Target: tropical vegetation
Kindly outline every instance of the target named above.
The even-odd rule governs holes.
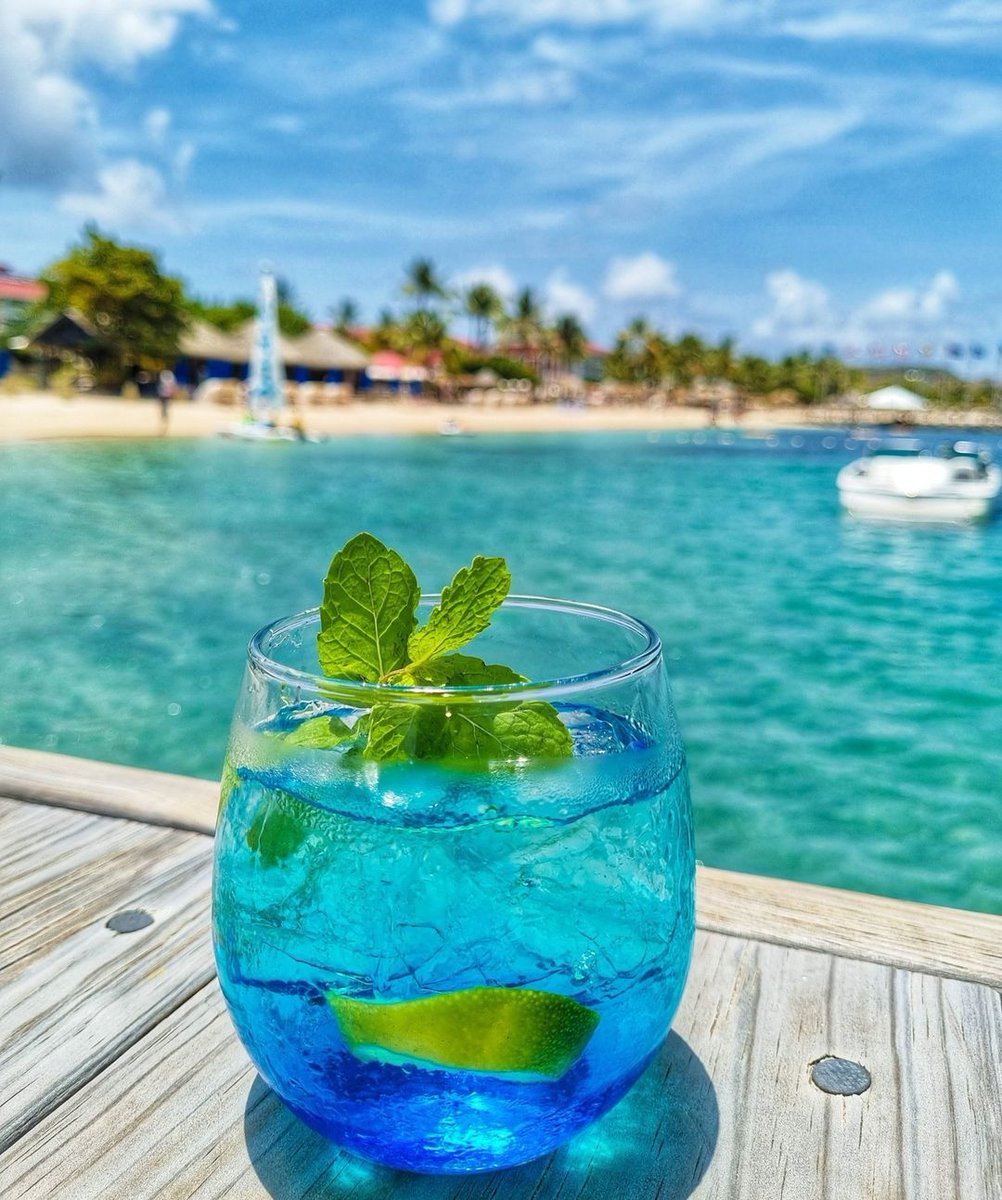
[[[405,267],[399,291],[400,305],[385,308],[368,328],[361,327],[359,305],[345,296],[328,310],[335,330],[373,352],[390,350],[454,376],[490,375],[502,379],[555,380],[574,371],[619,390],[624,397],[690,395],[695,388],[751,398],[771,397],[798,403],[820,403],[847,392],[889,382],[903,382],[941,405],[991,405],[997,392],[989,382],[966,383],[947,372],[927,372],[917,380],[848,366],[833,353],[802,350],[775,361],[753,354],[740,354],[732,337],[713,343],[690,331],[674,339],[640,315],[618,332],[608,353],[596,352],[579,317],[570,311],[549,315],[538,292],[526,286],[507,298],[486,279],[473,279],[465,287],[451,287],[432,259],[418,256]],[[165,273],[156,255],[145,249],[121,244],[89,224],[79,242],[42,274],[50,292],[47,301],[24,314],[4,331],[9,336],[58,311],[74,309],[96,329],[102,345],[99,373],[104,381],[115,386],[140,367],[153,368],[172,360],[185,327],[198,318],[230,333],[253,319],[257,306],[252,298],[208,299],[188,293],[181,280]],[[299,335],[313,324],[286,280],[279,280],[279,324],[285,335]],[[454,333],[456,326],[467,329],[466,340]]]

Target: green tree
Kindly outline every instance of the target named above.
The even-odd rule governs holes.
[[[487,344],[487,334],[490,327],[504,316],[504,306],[501,297],[491,285],[484,283],[478,283],[470,287],[463,296],[464,311],[471,319],[474,325],[474,337],[478,346],[482,348]]]
[[[748,355],[740,358],[736,361],[731,378],[740,387],[753,396],[764,396],[776,387],[775,369],[772,363],[760,356]]]
[[[530,357],[537,356],[542,352],[546,339],[542,308],[536,293],[527,286],[518,293],[511,313],[505,316],[500,323],[501,338],[503,345],[529,352]]]
[[[418,309],[427,308],[435,301],[447,299],[448,291],[438,275],[437,270],[432,260],[425,258],[417,258],[406,268],[406,278],[403,287],[404,294],[413,298]]]
[[[332,315],[334,322],[334,327],[339,334],[350,334],[357,325],[359,320],[359,307],[353,299],[344,297],[332,311]]]
[[[375,326],[370,330],[366,340],[366,346],[370,351],[389,350],[400,352],[404,350],[406,340],[402,325],[393,312],[388,308],[382,310]]]
[[[637,317],[623,330],[618,334],[613,347],[605,362],[605,376],[620,382],[640,384],[650,387],[658,387],[673,376],[674,364],[673,348],[661,332],[656,329],[643,317]]]
[[[402,328],[405,351],[422,355],[434,350],[441,350],[448,338],[448,331],[445,321],[438,313],[425,309],[420,309],[409,315]]]
[[[42,274],[49,288],[49,307],[56,310],[74,308],[96,327],[107,350],[107,360],[102,366],[107,383],[120,384],[135,365],[159,366],[174,357],[188,318],[181,281],[164,273],[156,255],[145,249],[121,244],[99,232],[96,226],[90,225],[84,228],[81,242]]]
[[[556,352],[564,367],[568,368],[585,357],[588,343],[587,335],[579,319],[574,314],[561,314],[555,321],[553,331]]]
[[[255,317],[256,307],[254,301],[247,299],[237,299],[227,304],[216,301],[205,302],[192,297],[187,303],[187,309],[192,316],[205,321],[223,331],[229,333],[234,331]]]

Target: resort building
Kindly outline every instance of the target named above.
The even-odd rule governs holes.
[[[43,300],[47,293],[46,285],[32,278],[15,275],[9,266],[0,263],[0,339],[2,339],[9,329],[30,306]],[[0,379],[8,372],[11,362],[11,357],[4,340],[0,340]]]
[[[370,360],[363,351],[341,336],[329,330],[314,328],[299,337],[279,336],[279,350],[288,380],[295,383],[341,384],[351,393],[358,389]],[[205,321],[195,321],[181,339],[175,373],[180,384],[194,388],[209,380],[247,379],[254,336],[254,321],[249,321],[231,333],[226,333]]]
[[[366,354],[347,340],[328,330],[312,329],[298,337],[280,337],[280,351],[287,379],[309,398],[319,402],[350,395],[366,384],[363,375],[370,362]],[[178,356],[173,366],[178,383],[196,393],[200,387],[216,382],[241,381],[247,378],[254,334],[253,320],[229,334],[204,321],[196,321],[180,339]],[[38,368],[39,383],[46,384],[53,370],[62,362],[80,362],[85,375],[89,373],[88,361],[102,355],[102,333],[79,313],[68,309],[10,345]],[[155,376],[146,370],[136,381],[141,390],[152,391]],[[0,356],[0,377],[7,368]]]
[[[29,306],[44,299],[47,293],[46,285],[34,279],[15,275],[7,265],[0,263],[0,333],[4,330]]]

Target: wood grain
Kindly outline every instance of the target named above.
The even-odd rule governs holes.
[[[795,947],[815,949],[924,972],[1002,987],[1002,917],[884,898],[847,891],[702,867],[697,869],[697,920],[700,928]],[[0,795],[210,833],[214,831],[219,786],[205,781],[42,752],[0,746]]]
[[[1002,916],[897,900],[855,892],[701,867],[697,873],[697,920],[703,929],[796,947],[808,948],[1002,988]]]
[[[699,935],[691,978],[672,1036],[643,1081],[603,1121],[549,1158],[506,1173],[455,1180],[408,1176],[366,1164],[328,1145],[294,1119],[256,1079],[229,1026],[217,987],[210,984],[0,1157],[0,1193],[8,1200],[175,1200],[224,1196],[239,1200],[613,1200],[984,1200],[1002,1196],[1000,1050],[1002,1011],[998,994],[985,986],[711,933]],[[863,1063],[873,1076],[866,1094],[845,1098],[823,1094],[810,1081],[810,1063],[830,1053]]]
[[[0,1146],[6,1146],[69,1096],[211,978],[214,970],[208,932],[212,843],[204,836],[103,817],[0,799]],[[143,909],[155,918],[148,929],[119,935],[105,927],[110,916],[125,909]]]
[[[0,795],[29,802],[87,811],[210,834],[214,832],[220,785],[209,781],[44,752],[2,745],[0,749]]]

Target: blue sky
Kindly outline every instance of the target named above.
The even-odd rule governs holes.
[[[234,0],[2,0],[0,24],[0,260],[30,272],[60,254],[85,220],[161,250],[166,266],[207,297],[252,293],[257,263],[268,258],[292,282],[305,306],[319,319],[343,296],[354,296],[369,319],[398,298],[404,262],[430,255],[449,278],[538,287],[553,312],[576,310],[601,340],[640,311],[671,329],[736,335],[743,347],[773,352],[800,344],[851,346],[1002,341],[1002,260],[998,224],[1002,183],[1002,0],[782,0],[371,0],[362,4]]]

